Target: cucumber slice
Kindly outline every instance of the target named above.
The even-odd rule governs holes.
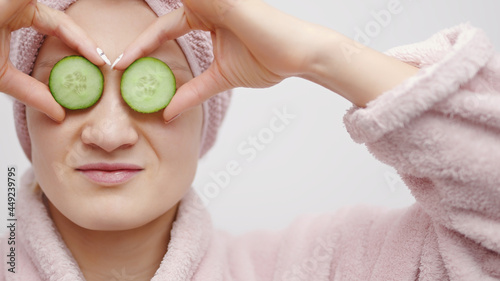
[[[79,56],[67,56],[56,63],[51,71],[49,79],[49,88],[55,100],[63,107],[74,110],[87,108],[93,105],[98,101],[102,94],[104,81],[103,75],[99,68],[83,57]]]
[[[158,59],[150,57],[145,57],[137,60],[130,65],[123,73],[121,81],[121,94],[126,103],[135,111],[143,113],[150,113],[158,111],[166,107],[169,103],[176,91],[176,82],[175,77],[168,65]]]

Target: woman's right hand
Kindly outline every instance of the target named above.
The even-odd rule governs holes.
[[[32,27],[44,34],[57,37],[70,47],[76,50],[96,65],[103,65],[105,63],[96,51],[97,47],[93,40],[75,23],[65,14],[60,11],[52,9],[34,0],[0,0],[0,91],[6,93],[27,105],[42,111],[55,121],[62,121],[65,116],[65,111],[53,98],[47,86],[26,74],[16,69],[9,59],[11,32],[24,27]]]

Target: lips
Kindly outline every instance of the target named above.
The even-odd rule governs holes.
[[[80,166],[76,170],[80,172],[90,180],[99,184],[106,185],[115,185],[124,183],[128,181],[133,178],[136,174],[140,173],[144,169],[141,167],[133,164],[123,163],[93,163]]]

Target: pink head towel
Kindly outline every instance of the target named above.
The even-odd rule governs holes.
[[[16,31],[12,34],[10,59],[15,66],[24,73],[29,74],[32,72],[38,51],[42,44],[45,37],[41,34],[31,28],[26,28]],[[230,101],[231,91],[226,91],[215,96],[209,99],[202,104],[203,112],[203,124],[201,140],[200,158],[212,147],[216,139],[217,133],[225,115]],[[193,31],[177,39],[176,40],[183,51],[193,73],[195,77],[199,75],[209,67],[213,59],[212,46],[210,36],[207,32],[199,31]],[[27,157],[31,160],[31,144],[29,134],[27,127],[25,105],[18,101],[14,101],[14,115],[16,127],[16,131],[22,147]],[[181,6],[180,0],[144,0],[159,17]],[[63,11],[78,0],[39,0],[38,2],[42,3],[52,8]]]

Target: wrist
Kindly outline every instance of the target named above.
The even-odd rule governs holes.
[[[345,97],[338,86],[340,82],[342,72],[348,70],[348,62],[352,59],[351,55],[353,48],[361,48],[364,46],[358,45],[347,37],[335,31],[319,26],[320,32],[315,36],[309,40],[311,42],[309,49],[308,56],[305,57],[301,74],[297,76],[321,85]]]
[[[332,31],[326,32],[318,41],[314,50],[314,55],[308,65],[306,72],[302,77],[319,84],[339,94],[350,101],[354,104],[361,107],[365,107],[367,103],[375,99],[382,94],[391,89],[418,72],[418,68],[409,65],[363,45],[339,33]]]

